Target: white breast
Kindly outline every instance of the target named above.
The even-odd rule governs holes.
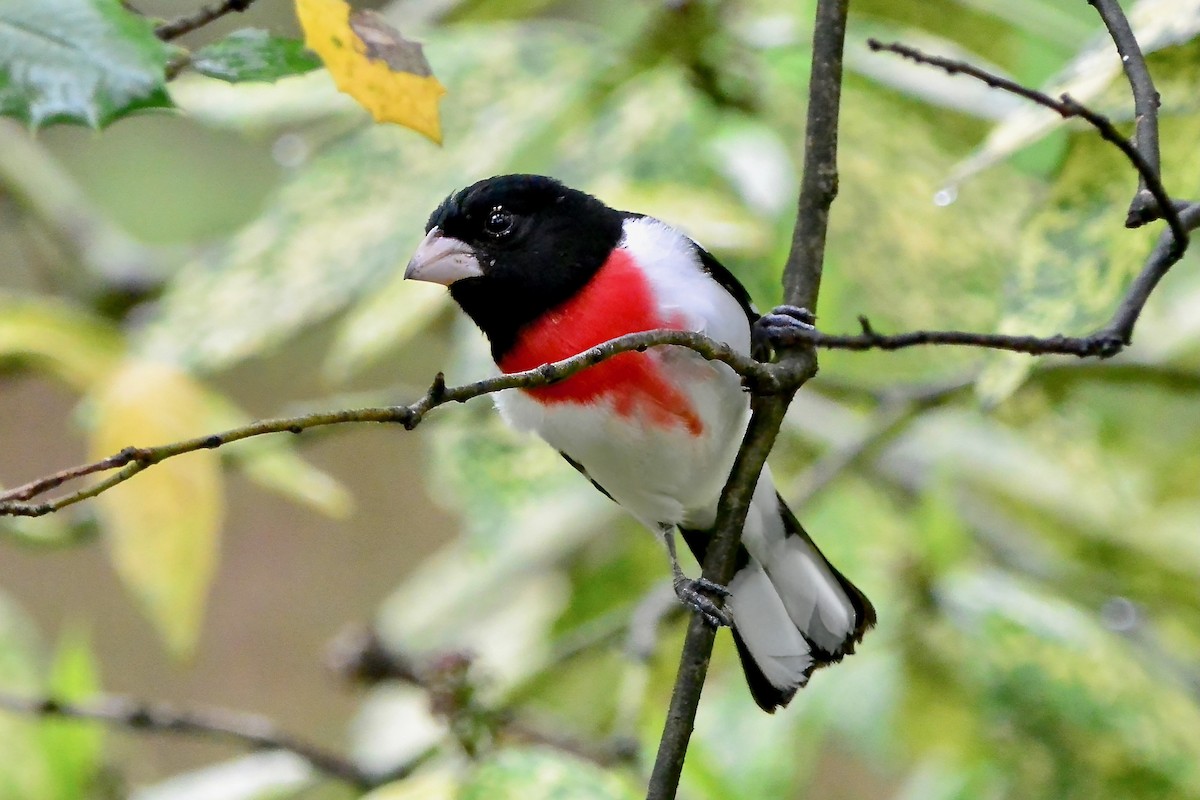
[[[650,527],[663,522],[705,528],[711,524],[719,494],[741,440],[749,412],[747,395],[742,391],[739,377],[723,363],[707,361],[687,348],[670,347],[648,350],[647,356],[656,360],[664,376],[685,395],[704,428],[698,436],[683,426],[666,426],[635,413],[618,413],[609,400],[542,405],[518,390],[498,394],[496,403],[504,417],[517,429],[532,431],[580,464],[614,499]],[[622,243],[647,276],[663,318],[725,342],[744,354],[750,350],[750,332],[746,316],[735,299],[704,271],[690,241],[680,233],[650,217],[626,221]]]

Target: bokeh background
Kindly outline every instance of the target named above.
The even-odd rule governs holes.
[[[447,94],[441,148],[399,127],[375,126],[321,74],[239,87],[185,74],[171,85],[180,112],[136,115],[99,132],[57,126],[34,136],[0,121],[0,483],[9,486],[128,444],[207,433],[237,419],[414,400],[440,369],[453,384],[490,374],[484,342],[437,288],[398,280],[430,211],[446,193],[491,173],[540,171],[683,228],[732,268],[763,308],[775,304],[791,226],[802,140],[813,2],[410,2],[383,7],[396,25],[421,39]],[[683,781],[686,798],[1200,797],[1200,270],[1191,254],[1163,281],[1123,356],[1100,364],[942,349],[821,355],[821,373],[795,402],[771,462],[784,492],[827,555],[875,601],[881,622],[853,658],[816,676],[789,709],[769,718],[752,705],[726,637],[721,637]],[[192,606],[157,612],[117,556],[121,511],[90,501],[48,520],[0,522],[0,680],[10,692],[45,692],[48,673],[115,693],[263,713],[289,730],[383,766],[443,740],[439,756],[394,797],[448,797],[480,789],[481,771],[521,750],[506,743],[485,750],[482,768],[462,756],[420,689],[394,684],[353,690],[327,670],[327,643],[347,625],[371,623],[390,646],[418,657],[469,649],[480,696],[584,742],[631,738],[641,759],[602,776],[640,786],[661,729],[683,627],[670,622],[646,664],[624,653],[621,634],[634,606],[667,576],[660,548],[545,447],[504,430],[486,399],[435,412],[421,427],[347,426],[194,456],[193,490],[175,499],[214,532],[173,553],[146,551],[168,586],[192,585]],[[1091,7],[1045,0],[868,0],[853,4],[842,127],[841,178],[818,316],[822,329],[848,332],[865,313],[879,331],[925,328],[1082,333],[1104,321],[1157,235],[1121,226],[1136,178],[1115,148],[984,87],[866,51],[868,35],[972,60],[1033,85],[1065,88],[1122,124],[1132,119],[1127,84]],[[36,723],[3,714],[0,797],[342,797],[350,790],[300,769],[209,742],[84,728],[90,760],[76,783],[55,781]],[[1163,175],[1181,198],[1197,191],[1200,2],[1145,0],[1127,5],[1163,97]],[[248,24],[296,34],[288,3],[265,0],[190,37],[196,45]],[[138,8],[167,18],[193,9],[190,2],[143,2]],[[598,643],[565,660],[561,649],[592,634]]]

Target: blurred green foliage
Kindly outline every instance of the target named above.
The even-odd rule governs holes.
[[[683,779],[686,798],[797,797],[997,798],[1200,797],[1200,280],[1192,254],[1168,277],[1140,320],[1135,346],[1114,361],[1090,364],[954,350],[822,354],[822,373],[794,403],[773,461],[785,497],[809,493],[812,463],[857,454],[800,512],[822,549],[875,600],[881,622],[852,659],[818,674],[788,710],[767,718],[752,705],[727,641],[719,644]],[[83,428],[94,428],[96,392],[134,359],[157,359],[192,373],[191,395],[208,397],[190,421],[199,434],[246,418],[205,383],[314,329],[325,331],[319,363],[332,397],[436,335],[450,342],[449,381],[471,381],[491,371],[484,343],[435,289],[398,280],[428,213],[445,194],[490,173],[540,171],[686,229],[739,275],[763,308],[774,304],[793,219],[813,4],[760,0],[623,5],[618,13],[588,2],[398,2],[393,15],[420,34],[446,97],[443,149],[399,129],[369,126],[320,72],[267,85],[229,85],[191,73],[170,84],[175,106],[204,126],[270,140],[283,177],[254,218],[218,242],[181,241],[151,252],[164,279],[115,283],[82,257],[69,267],[85,278],[0,297],[0,367],[55,375],[84,400]],[[885,36],[982,62],[1032,84],[1063,86],[1123,121],[1131,106],[1115,55],[1090,7],[1042,0],[863,0],[853,5],[840,149],[841,191],[833,213],[819,316],[825,330],[852,330],[863,313],[882,331],[928,328],[1081,333],[1104,318],[1149,249],[1154,233],[1121,227],[1135,174],[1092,130],[1038,120],[1011,98],[864,50],[865,35]],[[381,607],[377,622],[384,641],[408,653],[472,650],[480,703],[535,718],[586,742],[633,737],[641,766],[599,768],[568,755],[499,742],[470,764],[418,689],[381,686],[366,698],[350,744],[365,763],[401,761],[440,741],[444,748],[411,779],[375,791],[372,798],[623,797],[642,781],[663,721],[681,629],[668,623],[648,663],[624,655],[620,645],[633,606],[666,574],[655,544],[545,447],[504,429],[486,401],[439,411],[415,434],[427,441],[429,494],[462,516],[459,537],[424,563]],[[1164,179],[1169,190],[1188,197],[1200,182],[1195,146],[1199,2],[1142,0],[1131,10],[1163,96]],[[102,797],[100,732],[0,715],[0,799]],[[0,683],[6,690],[87,695],[98,682],[79,642],[64,644],[50,687],[40,680],[47,659],[15,604],[0,601]],[[239,443],[228,459],[267,486],[332,515],[349,503],[338,484],[283,443]],[[237,762],[206,770],[207,797],[305,796],[319,779],[289,763]],[[72,232],[26,197],[38,184],[0,159],[0,186],[21,201],[14,214],[68,240]],[[70,527],[58,519],[4,524],[1,544],[71,540]],[[165,782],[144,795],[169,800],[190,784]]]

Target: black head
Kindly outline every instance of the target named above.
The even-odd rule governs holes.
[[[497,361],[510,349],[520,328],[567,300],[590,280],[619,242],[622,234],[622,215],[593,197],[547,177],[534,175],[507,175],[486,179],[449,196],[432,214],[426,226],[427,236],[410,263],[405,277],[447,284],[453,297],[488,337]]]

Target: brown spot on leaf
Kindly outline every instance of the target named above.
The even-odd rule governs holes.
[[[425,57],[420,43],[406,39],[376,11],[368,9],[350,12],[349,23],[351,28],[364,44],[368,58],[385,62],[389,68],[395,71],[404,72],[424,77],[432,75],[432,71]]]

